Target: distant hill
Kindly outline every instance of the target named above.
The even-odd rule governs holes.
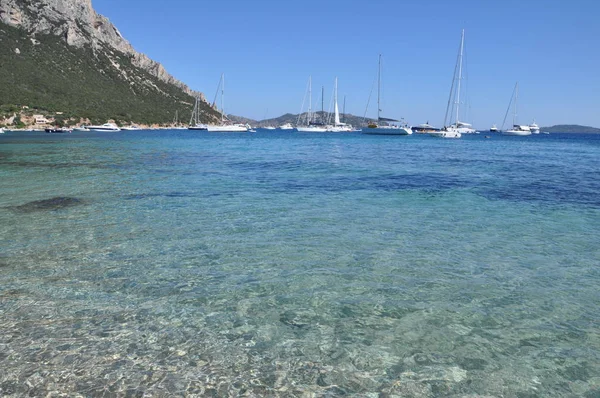
[[[196,96],[204,97],[169,75],[161,65],[133,49],[111,22],[94,11],[89,0],[46,0],[24,1],[0,0],[0,125],[20,127],[31,122],[33,114],[44,115],[51,125],[77,124],[84,120],[94,124],[113,120],[118,123],[167,124],[173,122],[176,110],[180,121],[188,122]],[[203,100],[200,105],[202,120],[208,122],[218,119],[219,114]]]
[[[271,126],[276,127],[290,122],[294,126],[298,124],[299,116],[301,116],[300,120],[306,120],[307,113],[295,114],[288,113],[276,118],[267,119],[259,121],[241,117],[230,115],[228,117],[235,122],[248,123],[255,127],[260,127]],[[361,117],[349,114],[344,115],[340,115],[341,122],[348,123],[355,127],[363,127],[373,120],[371,119],[367,119],[365,120]],[[329,116],[328,112],[315,112],[314,114],[316,120],[323,120],[323,116],[326,121],[328,117],[331,124],[333,121],[333,115]]]
[[[591,126],[571,125],[555,125],[553,126],[540,128],[540,131],[548,132],[553,133],[589,133],[600,134],[600,128],[590,127]]]

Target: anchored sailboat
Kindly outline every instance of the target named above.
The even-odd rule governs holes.
[[[200,107],[199,109],[200,98],[197,96],[195,99],[195,104],[192,113],[188,128],[190,130],[201,130],[206,131],[207,129],[207,125],[205,124],[200,123]]]
[[[444,127],[438,131],[429,132],[429,135],[436,137],[447,138],[460,138],[463,133],[475,133],[475,131],[470,124],[459,120],[460,115],[459,111],[460,107],[461,83],[462,82],[464,45],[464,28],[461,35],[461,40],[458,58],[453,78],[444,121]],[[450,107],[453,96],[455,99],[454,105],[455,115],[455,122],[448,126],[447,124]],[[456,82],[456,91],[454,90],[455,86]]]
[[[377,123],[369,124],[367,128],[362,129],[362,134],[381,135],[409,135],[413,133],[411,129],[405,122],[396,119],[384,118],[380,116],[381,108],[380,102],[381,80],[381,54],[379,55],[378,72],[378,91],[377,102],[378,112]]]
[[[302,112],[302,108],[298,119],[296,131],[300,132],[327,132],[327,126],[323,122],[317,121],[313,112],[312,111],[312,78],[313,77],[309,76],[308,89],[309,98],[308,111],[306,115],[306,120],[303,122],[301,122]],[[322,115],[324,115],[323,108],[323,97],[322,100]],[[323,88],[322,90],[322,96],[323,94]]]
[[[217,125],[208,125],[206,129],[210,132],[247,132],[251,128],[246,124],[238,123],[234,123],[228,119],[225,113],[224,106],[224,93],[225,81],[224,74],[222,74],[219,86],[221,93],[221,123]]]
[[[518,82],[517,82],[513,91],[513,95],[509,104],[503,123],[503,127],[506,120],[506,116],[510,109],[511,104],[514,98],[513,119],[513,127],[510,129],[502,132],[503,135],[522,136],[526,136],[532,134],[530,126],[526,125],[520,125],[517,123],[518,109]]]
[[[340,117],[338,103],[338,80],[336,76],[335,80],[334,91],[334,123],[332,126],[328,126],[327,131],[330,132],[346,132],[353,131],[352,125],[344,123],[340,121]]]

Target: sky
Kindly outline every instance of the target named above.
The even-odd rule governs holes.
[[[325,92],[325,111],[330,108],[334,79],[338,78],[339,107],[346,99],[346,112],[360,116],[377,117],[376,86],[378,55],[382,54],[381,116],[403,118],[411,125],[427,122],[439,126],[443,124],[460,42],[461,30],[465,30],[465,73],[463,85],[467,87],[467,102],[461,101],[461,119],[480,129],[502,124],[515,84],[519,82],[518,123],[525,124],[535,120],[541,126],[560,124],[579,124],[600,127],[600,0],[506,0],[500,1],[476,0],[371,0],[367,1],[313,0],[293,1],[285,0],[91,0],[96,11],[109,18],[136,50],[163,64],[169,73],[213,101],[221,75],[225,75],[225,113],[261,120],[301,111],[309,76],[313,78],[313,108],[321,108],[321,87]],[[512,108],[505,124],[512,123]]]

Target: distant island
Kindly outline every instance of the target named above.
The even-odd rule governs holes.
[[[590,127],[591,126],[573,125],[555,125],[553,126],[540,128],[540,131],[554,133],[583,133],[600,134],[600,128]]]

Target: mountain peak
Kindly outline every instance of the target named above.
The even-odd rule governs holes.
[[[107,48],[116,50],[130,56],[132,60],[132,64],[145,70],[152,75],[165,82],[177,86],[190,95],[205,97],[200,93],[192,91],[189,87],[169,74],[162,65],[142,53],[137,52],[114,25],[104,16],[97,13],[93,8],[91,0],[38,0],[34,2],[22,0],[0,0],[0,21],[12,26],[24,29],[33,39],[37,34],[58,36],[63,38],[68,45],[79,48],[90,47],[95,51],[102,51]]]

